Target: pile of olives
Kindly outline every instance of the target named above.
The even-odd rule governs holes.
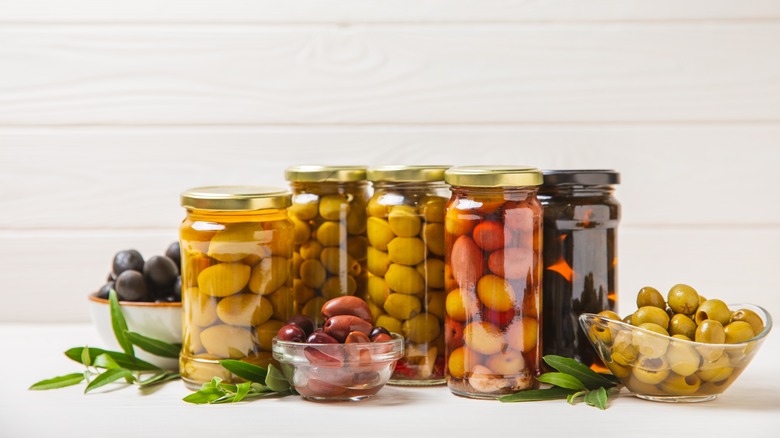
[[[108,274],[107,282],[98,290],[97,297],[107,299],[111,289],[116,290],[118,299],[122,301],[143,302],[181,302],[181,273],[180,250],[179,242],[172,242],[162,256],[157,255],[145,260],[139,251],[132,249],[119,251],[113,256],[112,271]]]

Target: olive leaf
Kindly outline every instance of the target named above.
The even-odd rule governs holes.
[[[575,393],[577,391],[569,389],[557,387],[553,387],[548,389],[526,390],[511,394],[499,397],[498,400],[501,402],[514,402],[539,401],[561,399],[565,399],[571,394]]]
[[[88,348],[86,348],[82,350],[81,359],[82,364],[86,366],[88,366],[92,365],[92,360]]]
[[[244,399],[249,392],[251,388],[251,382],[245,382],[237,385],[237,390],[235,395],[233,398],[232,402],[238,402]]]
[[[578,379],[570,375],[559,372],[553,372],[549,373],[546,373],[538,377],[537,380],[543,383],[548,383],[560,387],[568,389],[581,391],[586,389],[585,385]]]
[[[78,384],[85,380],[85,373],[73,373],[44,380],[35,383],[28,388],[30,390],[45,390],[61,388]]]
[[[585,395],[584,399],[587,404],[598,408],[604,411],[607,407],[607,403],[608,399],[607,393],[604,387],[600,387],[590,391]]]
[[[281,371],[271,364],[269,364],[265,385],[269,387],[273,391],[278,392],[282,392],[289,391],[291,387],[287,379]]]
[[[147,379],[138,382],[141,387],[146,387],[158,384],[172,380],[180,379],[180,375],[177,373],[163,372],[154,375]]]
[[[567,398],[567,402],[570,404],[575,404],[577,398],[585,396],[590,391],[584,390],[569,395]]]
[[[262,384],[266,383],[267,370],[261,367],[238,360],[220,360],[219,363],[226,369],[237,376],[249,381]]]
[[[85,394],[93,390],[120,379],[124,378],[127,380],[135,381],[135,377],[130,370],[122,368],[115,368],[113,369],[109,369],[99,375],[91,382],[87,386],[84,392]]]
[[[127,355],[134,356],[134,352],[133,345],[127,337],[125,333],[128,329],[128,327],[119,305],[116,291],[112,288],[109,292],[109,304],[113,331],[117,341]]]
[[[602,387],[611,387],[617,385],[613,381],[602,376],[583,364],[573,359],[555,355],[547,355],[542,358],[548,365],[560,372],[574,377],[584,384],[585,387],[590,390]]]
[[[82,360],[83,349],[88,348],[90,357],[94,357],[96,358],[102,354],[106,355],[115,361],[120,367],[128,369],[132,371],[160,371],[161,368],[132,356],[119,352],[90,347],[74,347],[66,351],[65,355],[69,358],[79,363],[83,363]]]
[[[168,358],[178,358],[182,346],[169,343],[148,337],[135,332],[125,331],[125,336],[132,344],[137,346],[143,350],[155,355]]]

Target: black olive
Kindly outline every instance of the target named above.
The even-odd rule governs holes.
[[[114,257],[113,264],[113,272],[117,279],[124,271],[133,270],[139,272],[143,272],[144,266],[144,260],[141,254],[136,250],[132,249],[130,250],[125,250],[117,252]]]
[[[107,276],[106,281],[109,282],[109,281],[112,282],[116,280],[116,277],[113,272],[109,272],[109,273]]]
[[[153,256],[146,261],[143,271],[143,275],[149,288],[160,295],[170,294],[178,276],[178,269],[174,262],[169,258],[165,256]]]
[[[128,270],[121,273],[117,278],[115,285],[118,298],[121,301],[146,301],[149,297],[148,289],[143,274],[134,270]]]
[[[181,272],[180,266],[181,264],[181,258],[180,245],[178,241],[177,241],[170,244],[170,245],[165,252],[165,256],[171,259],[176,265],[179,273]]]
[[[176,299],[174,300],[180,302],[181,300],[181,277],[179,276],[174,284],[173,291],[173,297]]]
[[[109,281],[101,287],[98,292],[97,295],[98,298],[107,299],[109,298],[109,293],[110,289],[114,288],[115,281]]]

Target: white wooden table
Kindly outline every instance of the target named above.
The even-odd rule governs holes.
[[[622,394],[611,402],[605,412],[580,404],[571,407],[563,401],[504,404],[492,401],[471,400],[454,396],[444,387],[417,388],[385,387],[374,399],[349,403],[314,403],[295,397],[254,401],[231,405],[196,406],[180,401],[188,392],[180,382],[170,382],[148,393],[121,384],[101,392],[82,395],[84,385],[49,391],[30,391],[26,389],[33,381],[79,371],[79,366],[61,353],[70,347],[88,344],[100,345],[93,327],[87,324],[34,325],[30,324],[0,324],[0,343],[3,352],[0,370],[5,382],[0,400],[0,437],[115,437],[290,436],[356,437],[377,436],[412,437],[494,436],[537,437],[545,436],[654,437],[669,436],[751,438],[780,436],[780,382],[777,369],[780,353],[777,330],[771,334],[754,361],[727,393],[714,401],[696,404],[667,404],[644,401]]]

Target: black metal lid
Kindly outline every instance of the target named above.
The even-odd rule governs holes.
[[[616,170],[594,169],[566,170],[549,170],[543,170],[543,186],[570,185],[614,185],[620,183],[620,175]]]

